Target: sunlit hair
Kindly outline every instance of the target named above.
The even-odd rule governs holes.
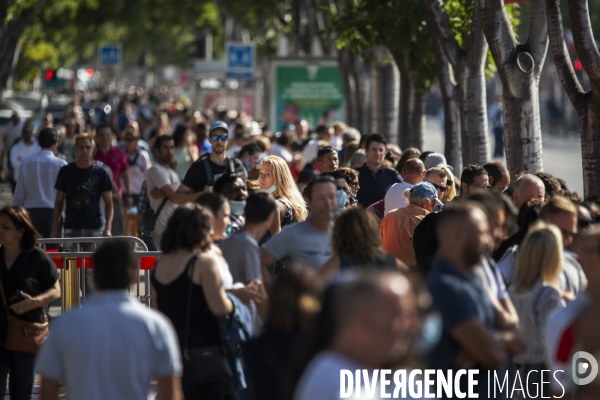
[[[21,240],[21,246],[23,250],[30,249],[36,245],[40,235],[34,227],[28,212],[25,208],[18,206],[8,206],[0,209],[0,215],[6,215],[12,222],[17,230],[23,230],[23,234]]]
[[[298,221],[304,221],[308,214],[305,202],[295,183],[287,163],[281,158],[277,156],[267,156],[262,160],[262,165],[270,168],[274,179],[274,185],[276,185],[276,189],[274,193],[272,193],[275,198],[283,197],[289,200],[295,217]]]
[[[559,278],[562,270],[562,263],[563,247],[561,233],[556,226],[541,221],[536,223],[529,230],[519,249],[515,265],[515,273],[513,283],[514,290],[518,293],[527,291],[533,288],[535,284],[539,281],[543,284],[549,285],[560,288]]]
[[[140,138],[140,134],[139,125],[136,121],[129,121],[125,127],[124,129],[125,135],[125,137],[129,136],[133,136],[136,140]],[[131,131],[130,128],[134,128]]]
[[[286,267],[277,278],[270,293],[268,311],[264,326],[265,330],[272,331],[302,333],[308,333],[315,317],[320,310],[321,304],[320,299],[321,285],[314,268],[300,263],[293,263]]]
[[[456,188],[455,182],[457,181],[457,178],[455,177],[450,169],[444,166],[439,167],[444,170],[447,174],[447,180],[449,180],[453,182],[452,184],[448,184],[447,186],[447,190],[443,195],[443,201],[452,201],[458,194]]]
[[[347,184],[351,195],[356,196],[359,189],[360,188],[358,176],[358,172],[356,170],[349,168],[339,168],[338,171],[342,173]]]
[[[75,136],[74,145],[75,148],[77,148],[79,142],[85,140],[89,140],[91,143],[93,149],[95,146],[95,142],[93,136],[87,133],[82,133]]]
[[[346,210],[337,218],[332,235],[332,247],[335,254],[338,255],[343,252],[350,255],[358,261],[366,263],[372,262],[375,258],[377,254],[382,248],[382,242],[379,228],[379,224],[374,217],[373,213],[361,208],[351,208]]]

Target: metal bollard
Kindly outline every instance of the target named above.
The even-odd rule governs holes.
[[[63,311],[79,306],[79,285],[77,265],[77,258],[65,258],[62,283],[62,307]]]

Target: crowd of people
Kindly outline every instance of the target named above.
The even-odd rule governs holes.
[[[597,323],[600,310],[600,230],[593,226],[600,218],[600,208],[595,199],[583,199],[560,179],[544,172],[512,176],[498,160],[454,171],[442,154],[412,148],[401,150],[378,133],[364,134],[339,122],[310,130],[305,121],[285,125],[281,132],[272,133],[266,124],[228,109],[192,111],[178,106],[149,111],[129,98],[109,122],[86,126],[75,102],[67,110],[61,125],[50,120],[36,133],[29,122],[3,139],[15,186],[14,205],[0,210],[0,269],[6,313],[0,313],[0,334],[6,331],[8,314],[43,323],[47,305],[60,296],[59,275],[50,258],[36,247],[37,238],[120,236],[135,232],[150,249],[163,252],[151,276],[153,312],[125,293],[136,277],[137,260],[130,245],[117,240],[105,243],[96,251],[83,307],[56,318],[38,355],[0,348],[0,378],[9,376],[11,399],[31,399],[35,372],[42,376],[42,399],[56,399],[63,384],[69,399],[146,399],[152,378],[157,380],[158,399],[258,399],[328,400],[341,398],[340,371],[391,369],[479,370],[475,392],[481,398],[516,399],[566,395],[592,399],[600,381],[579,387],[569,375],[572,355],[579,350],[598,355]],[[522,379],[521,389],[488,395],[494,374]],[[468,392],[466,375],[458,383],[463,392]]]

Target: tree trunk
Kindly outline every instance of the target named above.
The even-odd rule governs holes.
[[[363,133],[361,130],[361,133],[366,134],[367,133],[382,132],[382,108],[383,97],[381,93],[382,91],[382,74],[380,61],[374,50],[371,65],[371,83],[372,87],[371,94],[371,100],[370,104],[371,108],[370,112],[372,116],[370,125],[368,130]]]
[[[578,110],[582,151],[582,163],[585,197],[592,196],[600,198],[600,121],[600,97],[597,90],[592,89],[588,94],[584,108],[583,106]]]
[[[461,133],[462,155],[463,165],[472,164],[476,163],[481,165],[489,160],[487,119],[485,78],[483,68],[483,66],[467,66],[464,71],[458,71],[458,78],[459,105],[461,117]]]
[[[460,111],[458,101],[458,91],[456,83],[454,81],[450,64],[443,49],[437,33],[433,27],[431,27],[439,86],[443,102],[444,120],[444,130],[445,138],[444,153],[448,164],[452,166],[457,173],[462,170],[461,148]]]
[[[546,16],[546,8],[543,0],[532,0],[529,37],[524,45],[517,42],[501,0],[481,0],[484,31],[499,72],[503,87],[503,113],[507,163],[512,179],[520,172],[534,173],[542,170],[542,143],[539,110],[539,80],[547,51],[548,43]]]
[[[357,93],[358,113],[360,117],[355,128],[361,132],[369,133],[369,128],[371,124],[372,115],[371,100],[371,92],[372,88],[371,75],[371,68],[365,61],[363,57],[357,55],[355,58],[355,73],[358,79],[357,84]]]
[[[399,83],[399,74],[395,65],[390,60],[386,60],[379,64],[380,82],[379,92],[381,96],[380,127],[381,131],[371,133],[381,133],[386,137],[389,143],[399,143],[399,136],[398,127],[399,121],[402,117],[401,105],[399,103],[400,98]]]
[[[516,175],[521,172],[532,173],[541,172],[543,168],[542,155],[542,149],[541,126],[539,112],[539,92],[538,83],[534,81],[530,83],[529,89],[531,96],[527,97],[523,96],[517,97],[513,97],[507,89],[503,90],[503,112],[507,166],[511,175],[511,180],[515,179]]]
[[[461,118],[461,139],[463,164],[477,163],[482,164],[489,160],[485,77],[484,70],[487,47],[483,34],[481,16],[479,9],[479,0],[475,0],[474,11],[469,34],[463,38],[463,48],[457,42],[442,0],[425,0],[430,12],[430,16],[448,60],[453,67],[457,78]]]
[[[338,53],[338,62],[345,93],[345,107],[346,123],[350,126],[356,126],[356,117],[358,113],[358,108],[357,108],[355,91],[357,90],[351,68],[350,67],[351,59],[350,55],[351,53],[348,48],[341,48]]]
[[[398,145],[403,149],[410,147],[423,148],[424,125],[425,97],[425,93],[420,93],[414,85],[415,80],[410,70],[408,57],[396,52],[392,54],[400,73],[399,114],[398,137]]]
[[[579,118],[582,152],[582,158],[583,176],[585,197],[600,197],[600,69],[600,56],[593,37],[586,0],[568,1],[569,13],[576,52],[582,64],[583,68],[590,78],[591,84],[591,91],[585,92],[575,74],[564,38],[560,5],[560,0],[546,0],[546,7],[548,31],[557,72],[567,95],[573,104]]]

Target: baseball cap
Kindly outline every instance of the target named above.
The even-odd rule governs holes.
[[[432,167],[446,167],[450,169],[450,170],[454,170],[451,166],[447,164],[446,159],[444,155],[439,153],[430,153],[426,158],[424,162],[425,168],[428,169]]]
[[[209,130],[209,135],[212,134],[213,131],[217,129],[222,129],[226,131],[224,132],[228,132],[228,126],[225,122],[221,121],[216,121],[212,123]]]
[[[411,197],[428,198],[434,200],[439,205],[445,205],[437,198],[438,194],[437,190],[431,183],[427,182],[420,182],[409,189]]]

